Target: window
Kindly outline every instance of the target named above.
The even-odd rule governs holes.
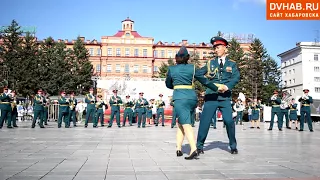
[[[284,62],[284,66],[286,66],[286,62]]]
[[[100,72],[101,70],[101,68],[100,64],[97,64],[96,67],[96,72]]]
[[[161,58],[164,58],[165,56],[165,51],[163,50],[161,50]]]
[[[292,64],[295,63],[295,59],[292,59]]]
[[[154,72],[158,72],[158,67],[156,66],[154,66],[153,70]]]
[[[286,70],[284,73],[284,76],[286,76]]]
[[[131,49],[127,48],[125,50],[125,56],[130,56],[130,50]]]
[[[315,87],[315,91],[316,93],[320,93],[320,87]]]
[[[203,54],[203,59],[206,59],[207,55],[207,52],[204,51]]]
[[[116,73],[120,73],[121,66],[119,65],[121,64],[116,64],[116,69],[115,67]]]
[[[130,37],[130,33],[126,33],[126,35],[125,33],[126,37]]]
[[[129,64],[125,64],[125,73],[129,73]]]
[[[291,88],[289,91],[290,95],[292,92]]]
[[[120,48],[117,48],[116,51],[116,56],[120,56],[121,54],[121,52]]]
[[[320,82],[320,77],[314,77],[314,81],[316,82]]]
[[[293,93],[295,93],[295,89],[293,89]]]
[[[318,61],[318,54],[314,54],[314,61]]]
[[[287,85],[287,81],[284,81],[284,85],[286,86]]]
[[[134,56],[137,56],[135,57],[139,56],[139,49],[135,49],[134,52]]]
[[[112,56],[112,48],[108,48],[108,56]]]
[[[143,73],[147,73],[148,72],[148,68],[147,65],[143,65]]]
[[[105,64],[102,68],[103,73],[104,72],[107,72],[107,68]]]
[[[154,57],[158,57],[158,51],[156,49],[154,52]]]
[[[318,67],[314,67],[314,71],[317,72],[319,72],[320,70],[320,68]]]
[[[111,72],[112,70],[112,65],[111,64],[107,64],[107,72]]]
[[[99,48],[97,48],[97,55],[100,56],[101,54],[101,49]]]
[[[143,49],[143,57],[147,57],[147,49]]]
[[[139,65],[134,65],[134,73],[138,73],[139,71]]]
[[[295,69],[292,69],[292,73],[294,74],[295,73]]]
[[[291,82],[293,81],[289,80],[289,84],[291,84]]]
[[[171,58],[172,56],[172,50],[168,50],[168,58]]]
[[[291,74],[291,70],[289,70],[289,76]]]
[[[294,81],[292,83],[294,84],[295,83],[295,79],[291,80]]]
[[[93,56],[94,55],[94,51],[93,48],[90,48],[89,51],[90,56]]]

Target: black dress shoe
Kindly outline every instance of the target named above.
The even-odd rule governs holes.
[[[216,129],[218,128],[214,127],[212,128]]]
[[[203,149],[197,149],[197,153],[200,154],[204,154],[204,153]]]
[[[189,156],[184,158],[187,160],[189,160],[196,159],[198,156],[199,155],[197,150],[196,150]]]
[[[255,127],[250,127],[252,129]]]
[[[231,154],[238,154],[238,150],[236,149],[232,149],[231,152]]]
[[[104,127],[103,123],[101,126],[102,127]]]
[[[315,132],[312,130],[310,130],[310,132]]]
[[[17,128],[19,126],[16,125],[12,126]]]
[[[286,127],[287,129],[291,129],[291,127]]]
[[[183,156],[183,154],[181,150],[178,150],[176,151],[177,157]]]
[[[282,131],[281,127],[279,130],[280,131]]]
[[[11,126],[7,126],[7,128],[14,128]]]
[[[257,127],[257,129],[260,129],[260,127]]]
[[[299,131],[303,131],[301,128]]]
[[[108,127],[107,125],[107,128],[111,128],[110,124]]]
[[[273,128],[269,128],[268,131],[271,131],[272,129]]]

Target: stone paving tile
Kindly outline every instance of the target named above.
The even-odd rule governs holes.
[[[228,148],[227,134],[220,121],[216,130],[210,129],[205,149],[205,154],[201,154],[198,160],[188,161],[183,159],[190,151],[189,145],[183,144],[184,157],[176,157],[175,150],[175,137],[176,129],[171,129],[170,126],[162,127],[149,126],[145,129],[139,129],[134,126],[121,128],[114,127],[110,129],[101,127],[94,129],[90,126],[86,129],[80,125],[76,128],[64,129],[58,129],[55,121],[50,123],[47,129],[36,128],[31,130],[30,124],[19,122],[19,128],[9,130],[5,128],[0,130],[6,136],[0,136],[0,179],[20,179],[27,180],[32,179],[51,180],[79,180],[83,179],[98,180],[142,180],[209,179],[295,179],[320,178],[320,163],[318,155],[318,151],[320,144],[320,125],[314,125],[315,132],[311,133],[307,131],[301,132],[285,129],[281,132],[275,130],[267,132],[268,124],[264,124],[261,129],[249,129],[243,130],[240,125],[236,127],[239,155],[230,155]],[[197,132],[197,126],[194,131]]]

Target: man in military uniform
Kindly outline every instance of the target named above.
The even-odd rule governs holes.
[[[114,116],[116,116],[116,121],[117,125],[120,129],[121,125],[120,127],[120,104],[121,106],[123,102],[122,101],[121,97],[117,95],[118,90],[113,90],[114,95],[110,98],[109,103],[111,107],[111,114],[109,123],[108,128],[112,127],[113,122],[114,120]]]
[[[163,128],[165,126],[164,123],[165,122],[164,115],[164,109],[165,103],[162,99],[163,95],[161,94],[159,94],[159,100],[157,100],[155,106],[156,104],[157,110],[157,119],[155,125],[156,126],[158,126],[160,117],[161,114],[162,120],[162,124]]]
[[[62,121],[62,117],[65,124],[65,128],[69,128],[70,126],[69,109],[69,103],[70,105],[69,99],[66,98],[65,95],[66,97],[66,93],[65,91],[61,91],[60,94],[61,95],[58,100],[59,106],[58,123],[58,128],[61,128]]]
[[[13,90],[11,93],[12,95],[12,100],[11,105],[12,109],[11,118],[13,120],[11,120],[13,127],[18,127],[16,123],[17,121],[18,113],[17,108],[18,100],[16,96],[16,91]],[[11,124],[8,124],[8,126],[11,126]]]
[[[146,120],[146,107],[149,103],[148,102],[145,98],[143,98],[144,93],[142,92],[140,92],[139,95],[139,99],[137,100],[135,105],[137,109],[138,117],[138,128],[140,128],[141,124],[141,119],[142,121],[142,128],[145,128]]]
[[[200,124],[198,132],[197,145],[198,153],[203,153],[203,148],[210,126],[211,121],[218,107],[221,111],[226,128],[229,140],[229,145],[231,150],[231,154],[238,154],[237,143],[235,135],[235,123],[232,117],[232,109],[230,101],[231,99],[232,90],[239,81],[240,79],[240,74],[238,70],[236,62],[231,60],[226,57],[227,49],[228,42],[224,39],[220,37],[215,37],[211,39],[214,50],[217,56],[215,59],[209,60],[205,66],[201,68],[202,74],[207,76],[211,81],[211,82],[216,84],[219,88],[219,93],[215,92],[208,88],[206,90],[205,100],[204,107],[201,117]]]
[[[291,127],[289,125],[289,108],[290,110],[289,104],[285,107],[281,107],[280,105],[280,117],[282,120],[283,123],[283,117],[285,117],[286,123],[286,127],[287,129],[291,129]],[[282,94],[282,99],[286,99],[287,93],[285,90]],[[284,103],[286,102],[282,102],[280,103]]]
[[[43,107],[44,105],[43,117],[44,125],[48,125],[48,114],[50,102],[50,99],[45,91],[43,91],[43,96],[44,102]]]
[[[12,110],[11,103],[12,99],[11,95],[8,94],[8,88],[6,87],[4,87],[3,92],[0,96],[1,104],[1,112],[0,125],[0,129],[2,128],[5,120],[7,121],[7,128],[14,128],[11,125],[11,114]]]
[[[125,126],[126,120],[128,118],[129,125],[132,126],[132,120],[133,112],[132,108],[134,105],[133,101],[130,99],[130,95],[127,95],[126,98],[124,105],[124,109],[125,107],[124,111],[123,122],[122,126]]]
[[[301,103],[300,114],[301,114],[300,121],[300,130],[298,131],[303,131],[304,129],[304,124],[306,118],[308,125],[310,132],[313,132],[313,129],[311,117],[310,112],[311,114],[310,104],[314,103],[313,102],[313,98],[308,94],[309,92],[309,90],[307,89],[305,89],[303,90],[304,94],[302,97],[300,97],[298,101]]]
[[[278,127],[279,131],[282,131],[283,122],[283,118],[281,118],[281,112],[280,108],[281,100],[278,96],[278,91],[275,90],[273,94],[275,94],[271,97],[270,101],[272,106],[271,113],[271,119],[270,126],[268,130],[272,130],[273,128],[274,120],[274,116],[277,115],[278,123]]]
[[[44,128],[43,121],[43,113],[44,109],[43,105],[45,100],[43,98],[42,94],[42,90],[40,89],[36,92],[39,93],[35,96],[34,101],[34,106],[33,110],[34,112],[34,116],[32,124],[32,128],[35,128],[36,121],[39,117],[40,121],[38,124],[39,124],[40,128]]]
[[[77,126],[76,123],[76,111],[75,107],[77,106],[77,99],[75,97],[75,93],[73,92],[70,93],[69,106],[69,125],[71,121],[73,122],[73,126],[75,127]]]
[[[83,127],[87,128],[90,117],[92,122],[93,122],[95,117],[94,116],[96,110],[95,105],[96,101],[96,97],[93,94],[93,88],[90,88],[89,90],[89,94],[86,94],[85,99],[85,103],[87,103],[86,115],[85,126]]]
[[[100,123],[103,128],[104,125],[104,111],[103,107],[104,105],[105,109],[108,109],[107,103],[106,105],[102,98],[102,95],[98,95],[98,97],[96,105],[96,116],[95,114],[96,119],[94,123],[93,127],[97,127],[99,120],[100,118]]]
[[[170,104],[172,107],[172,117],[171,128],[174,128],[176,125],[176,117],[177,119],[175,110],[174,105],[174,101],[172,100],[172,96],[170,100]]]

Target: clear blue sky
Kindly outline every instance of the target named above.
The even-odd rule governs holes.
[[[51,36],[55,39],[75,39],[78,35],[85,36],[88,40],[96,39],[100,41],[101,36],[114,35],[121,27],[121,21],[128,16],[135,21],[135,29],[143,36],[154,37],[155,41],[172,42],[179,42],[183,39],[187,39],[191,43],[209,42],[210,38],[216,34],[218,30],[223,32],[244,33],[252,33],[262,41],[270,54],[279,62],[279,60],[276,55],[295,46],[296,42],[305,41],[315,41],[316,35],[316,30],[320,30],[320,21],[268,21],[265,14],[266,10],[265,0],[184,0],[164,0],[160,1],[140,0],[119,0],[115,1],[107,0],[53,0],[49,1],[41,0],[2,0],[1,5],[1,11],[0,26],[9,25],[12,19],[16,19],[21,26],[37,26],[37,38],[42,39]]]

